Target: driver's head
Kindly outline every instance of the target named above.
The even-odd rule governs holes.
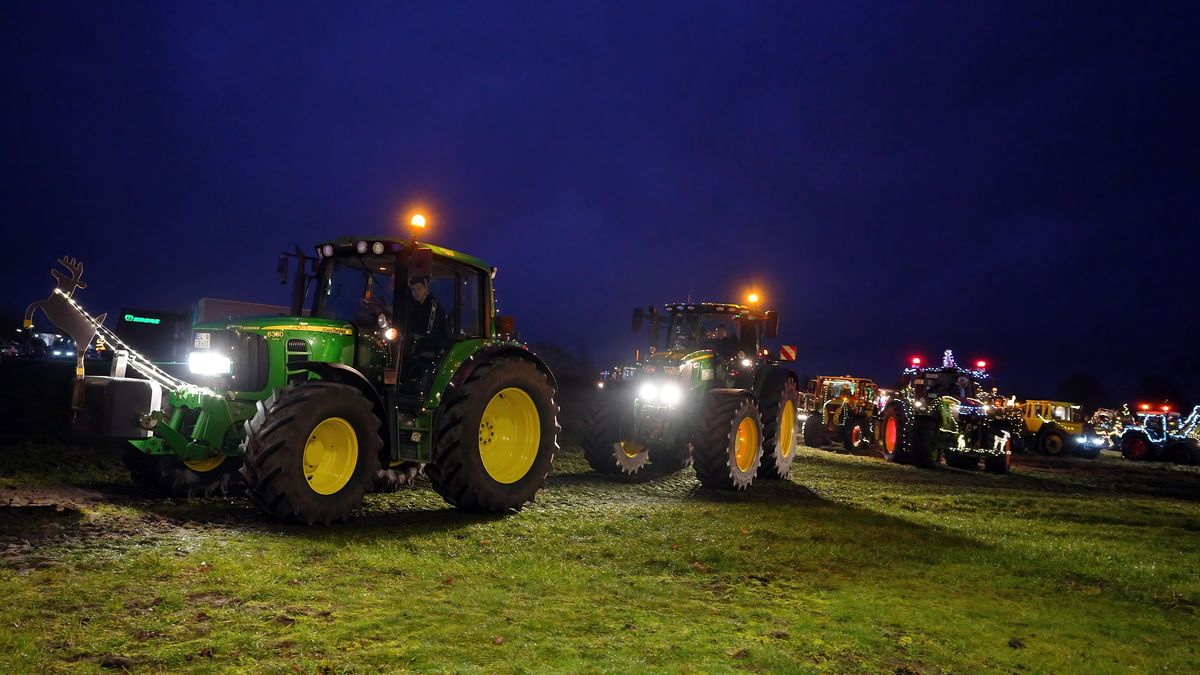
[[[415,301],[419,303],[424,302],[429,293],[429,277],[414,277],[409,280],[409,286],[410,292]]]

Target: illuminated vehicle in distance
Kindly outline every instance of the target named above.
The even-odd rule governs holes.
[[[1074,446],[1082,446],[1081,450],[1097,450],[1108,444],[1105,438],[1090,432],[1090,424],[1085,422],[1080,405],[1067,402],[1047,400],[1027,400],[1022,405],[1022,422],[1021,445],[1028,450],[1035,450],[1050,456],[1057,456]]]
[[[977,361],[974,368],[958,367],[950,350],[945,350],[941,367],[923,367],[920,357],[914,357],[909,368],[904,370],[898,388],[891,396],[881,415],[883,454],[888,461],[924,467],[936,466],[944,457],[948,465],[958,468],[977,468],[981,459],[987,472],[1007,473],[1011,465],[1013,429],[1010,424],[996,415],[999,399],[985,388],[990,378],[985,361]]]
[[[1100,441],[1098,447],[1103,450],[1120,447],[1120,438],[1126,423],[1131,423],[1134,418],[1127,405],[1123,405],[1120,411],[1109,408],[1099,408],[1090,416],[1087,423],[1092,432],[1093,438]]]
[[[1171,410],[1169,406],[1162,406],[1156,411],[1147,404],[1143,404],[1135,415],[1132,423],[1125,425],[1120,438],[1121,451],[1124,458],[1133,461],[1167,461],[1191,465],[1200,464],[1200,405],[1196,406],[1186,418],[1179,412]]]
[[[835,442],[840,443],[846,451],[851,452],[869,449],[876,441],[876,425],[879,408],[880,390],[871,379],[845,376],[818,376],[808,383],[807,391],[801,396],[801,415],[804,443],[810,447],[819,448]]]
[[[603,373],[585,421],[584,456],[595,471],[612,475],[632,475],[644,468],[661,472],[672,472],[692,464],[703,486],[720,489],[745,489],[756,478],[784,478],[790,471],[797,443],[799,397],[797,377],[778,360],[769,358],[763,342],[778,335],[778,314],[734,303],[685,302],[665,305],[661,314],[654,310],[634,309],[632,327],[636,333],[649,324],[651,349],[645,357],[632,365],[619,365]]]

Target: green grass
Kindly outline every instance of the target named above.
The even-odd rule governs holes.
[[[467,672],[578,671],[701,671],[965,672],[980,671],[1197,671],[1200,589],[1200,473],[1110,459],[1020,462],[1011,476],[894,466],[877,459],[803,449],[790,481],[757,483],[746,493],[712,495],[687,474],[629,484],[606,480],[586,471],[569,419],[556,471],[534,505],[508,517],[483,517],[451,511],[427,488],[369,497],[361,516],[328,529],[284,525],[264,520],[243,500],[180,503],[142,498],[127,481],[115,450],[49,442],[0,447],[0,505],[15,495],[36,505],[0,507],[0,666],[10,672],[100,669],[104,665],[151,671],[240,669],[273,672],[410,670]]]

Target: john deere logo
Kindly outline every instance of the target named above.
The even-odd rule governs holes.
[[[161,319],[157,318],[136,316],[132,314],[125,314],[123,318],[126,322],[150,324],[155,325],[160,324]]]

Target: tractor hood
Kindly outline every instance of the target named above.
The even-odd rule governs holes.
[[[239,317],[223,320],[199,323],[194,326],[194,330],[234,330],[267,334],[273,332],[300,331],[315,333],[342,335],[353,335],[355,329],[349,324],[341,321],[308,317],[280,316],[264,316],[260,317]]]
[[[693,363],[713,359],[716,354],[710,350],[685,350],[667,350],[656,352],[645,359],[644,366],[655,366],[659,367],[674,366],[680,366],[686,363]]]

